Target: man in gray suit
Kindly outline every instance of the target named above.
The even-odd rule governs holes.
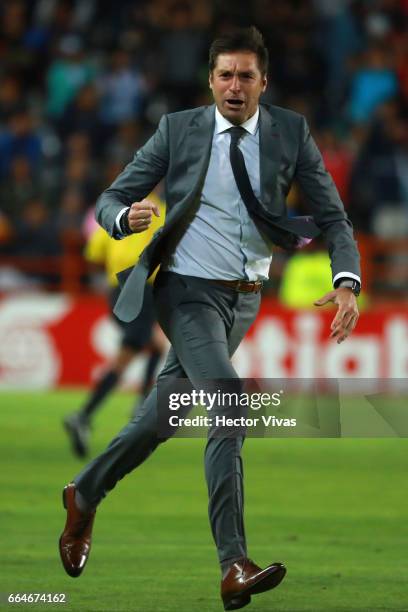
[[[143,253],[137,266],[123,274],[123,288],[114,312],[124,321],[135,319],[141,306],[145,281],[160,262],[161,268],[154,289],[159,321],[172,346],[158,383],[187,377],[195,388],[219,379],[230,381],[231,388],[240,391],[240,381],[229,360],[257,315],[263,279],[267,279],[273,244],[293,251],[321,232],[326,240],[331,259],[334,289],[315,303],[319,305],[334,301],[338,308],[331,327],[331,336],[341,343],[353,329],[358,319],[356,300],[360,283],[359,258],[350,223],[303,116],[285,109],[258,103],[267,85],[268,54],[259,31],[250,27],[214,41],[210,49],[209,82],[216,104],[163,116],[156,132],[97,202],[97,220],[117,240],[129,233],[145,231],[158,210],[146,197],[160,180],[166,176],[167,220]],[[252,595],[277,587],[287,571],[280,562],[262,569],[248,559],[243,520],[243,478],[240,452],[244,437],[242,431],[232,436],[209,435],[205,453],[205,466],[209,497],[209,516],[221,568],[221,593],[225,610],[239,609],[249,603]],[[162,441],[157,432],[158,401],[156,385],[132,421],[64,490],[63,497],[68,519],[60,541],[60,554],[65,569],[70,576],[80,576],[88,558],[96,506],[118,481],[144,461]],[[313,217],[288,218],[284,200],[295,178],[308,199]]]

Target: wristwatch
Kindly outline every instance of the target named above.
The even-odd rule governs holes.
[[[355,296],[358,297],[360,293],[361,289],[361,284],[357,280],[349,278],[344,278],[339,282],[338,287],[343,287],[350,288]]]
[[[130,208],[124,212],[120,218],[119,223],[123,236],[127,236],[133,233],[131,229],[130,228],[128,218]]]

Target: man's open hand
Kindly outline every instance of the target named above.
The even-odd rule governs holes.
[[[128,218],[129,228],[135,233],[139,233],[147,230],[151,223],[153,212],[158,218],[160,215],[160,211],[158,206],[148,199],[144,199],[140,202],[134,202],[129,209]]]
[[[314,305],[321,306],[330,302],[335,303],[338,307],[336,315],[331,324],[331,338],[337,338],[338,345],[345,340],[355,327],[359,317],[359,313],[356,298],[350,288],[344,287],[341,287],[329,292],[319,299],[314,302]]]

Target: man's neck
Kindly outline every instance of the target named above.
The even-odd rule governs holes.
[[[236,125],[239,125],[252,134],[255,134],[257,128],[259,117],[259,105],[252,116],[243,122],[239,124],[235,124],[233,123],[219,111],[218,107],[216,107],[215,115],[216,123],[215,129],[217,134],[225,131]]]

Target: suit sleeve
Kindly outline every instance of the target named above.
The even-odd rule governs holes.
[[[333,280],[340,275],[347,277],[347,273],[351,273],[351,277],[360,277],[360,258],[355,239],[354,241],[352,224],[348,218],[334,182],[325,167],[319,150],[311,135],[308,125],[304,117],[302,117],[300,129],[300,143],[296,171],[296,178],[312,210],[312,214],[326,241],[331,262]]]
[[[118,238],[115,222],[117,216],[121,209],[130,206],[133,202],[141,200],[147,196],[166,174],[169,161],[168,118],[164,114],[155,133],[141,149],[137,151],[133,159],[124,169],[108,189],[107,188],[97,200],[95,214],[98,223],[114,238]]]

